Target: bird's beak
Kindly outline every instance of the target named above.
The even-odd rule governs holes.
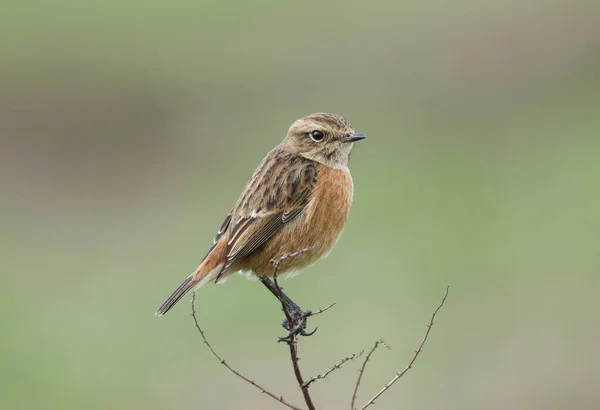
[[[354,134],[353,134],[340,138],[340,141],[345,142],[355,142],[366,138],[366,136],[364,134],[356,133]]]

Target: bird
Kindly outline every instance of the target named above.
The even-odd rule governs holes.
[[[156,316],[163,316],[190,291],[195,290],[212,281],[217,283],[235,272],[244,272],[256,277],[275,295],[282,295],[281,290],[275,288],[271,279],[275,273],[293,275],[330,253],[340,237],[348,217],[353,197],[353,182],[349,169],[349,159],[355,143],[367,137],[363,134],[356,133],[352,125],[342,116],[329,113],[315,113],[299,119],[292,123],[285,138],[269,152],[255,170],[239,198],[224,220],[214,239],[213,243],[199,265],[157,310]],[[297,316],[307,315],[293,301],[283,294],[286,303]],[[290,324],[283,323],[288,331]],[[276,270],[273,261],[278,261]]]

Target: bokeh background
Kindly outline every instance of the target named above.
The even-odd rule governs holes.
[[[303,307],[315,309],[335,300],[338,306],[310,322],[320,330],[300,343],[304,373],[316,374],[350,353],[369,347],[381,337],[393,348],[376,352],[358,398],[361,404],[407,363],[448,283],[451,295],[415,368],[378,402],[377,409],[597,409],[600,405],[599,300],[600,238],[600,4],[592,1],[331,1],[277,2],[89,0],[84,2],[8,0],[0,4],[0,102],[1,266],[0,409],[275,409],[283,407],[228,373],[208,352],[191,323],[189,297],[168,316],[158,319],[153,312],[200,260],[228,210],[264,154],[282,139],[291,121],[318,110],[342,114],[370,138],[356,145],[352,160],[356,196],[346,231],[331,256],[284,286]],[[282,312],[260,284],[236,276],[222,286],[206,286],[198,295],[199,320],[219,352],[237,368],[292,401],[301,404],[285,347],[276,343]],[[321,409],[348,409],[358,362],[312,387]]]

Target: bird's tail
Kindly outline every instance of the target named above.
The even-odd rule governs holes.
[[[193,275],[188,276],[183,282],[159,308],[156,313],[156,316],[161,316],[168,312],[172,307],[176,304],[192,289],[193,289],[196,283],[193,280]]]
[[[183,282],[160,307],[156,312],[156,316],[162,316],[166,313],[182,299],[189,291],[200,287],[209,282],[219,274],[223,265],[213,266],[212,270],[205,261],[187,278]]]

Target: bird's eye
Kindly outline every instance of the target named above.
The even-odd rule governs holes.
[[[324,138],[324,133],[318,130],[315,130],[310,133],[311,139],[317,142],[322,141]]]

